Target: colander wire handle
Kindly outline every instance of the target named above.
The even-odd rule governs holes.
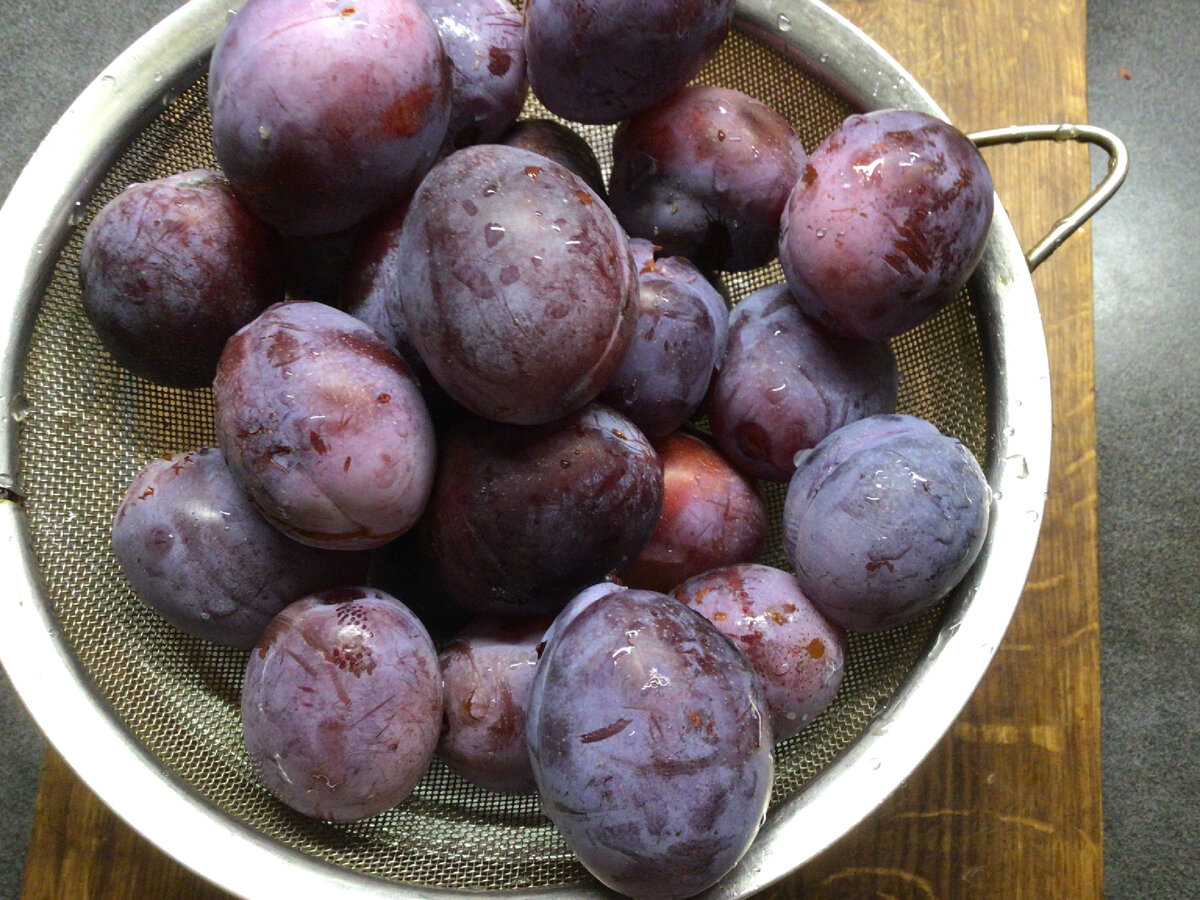
[[[1097,145],[1108,153],[1108,169],[1105,176],[1082,203],[1055,224],[1044,238],[1025,254],[1026,261],[1031,272],[1050,256],[1115,194],[1125,179],[1129,166],[1129,154],[1124,142],[1114,134],[1102,128],[1087,124],[1047,124],[1013,126],[970,133],[968,137],[980,148],[1002,144],[1019,143],[1032,140],[1075,141]]]

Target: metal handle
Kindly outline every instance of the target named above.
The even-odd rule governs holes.
[[[967,136],[979,147],[1036,140],[1075,141],[1094,144],[1105,150],[1109,156],[1107,173],[1086,199],[1066,216],[1058,221],[1044,238],[1026,253],[1026,261],[1031,272],[1054,252],[1069,236],[1075,232],[1113,196],[1125,179],[1129,166],[1129,155],[1126,146],[1116,135],[1102,128],[1083,124],[1036,125],[1014,126],[971,133]]]

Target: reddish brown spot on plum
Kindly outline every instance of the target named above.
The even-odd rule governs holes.
[[[723,612],[715,612],[712,617],[714,622],[725,622],[728,618],[727,614]]]
[[[781,611],[772,609],[767,612],[766,615],[771,621],[778,625],[785,625],[788,621],[786,616]]]
[[[155,489],[152,487],[148,487],[140,494],[140,499],[145,499],[151,496],[155,493]]]
[[[376,397],[376,402],[383,404],[390,402],[391,398],[391,395],[387,393],[381,393]]]
[[[805,166],[805,169],[801,179],[806,186],[812,186],[817,181],[818,173],[814,166],[810,164]]]
[[[410,90],[390,104],[382,115],[380,124],[384,131],[401,138],[411,136],[417,133],[425,123],[426,113],[434,99],[434,88],[430,85],[421,85]]]
[[[580,189],[575,192],[575,196],[583,206],[591,205],[594,201],[593,197],[587,190]]]
[[[806,647],[806,649],[812,659],[820,659],[824,657],[826,650],[824,643],[818,638],[813,638]]]
[[[524,174],[535,181],[542,171],[542,167],[534,165],[529,165],[524,168]]]
[[[581,735],[580,739],[581,743],[592,743],[601,741],[616,735],[620,733],[630,724],[631,720],[626,718],[621,718],[606,726]]]
[[[489,59],[488,68],[490,74],[497,77],[501,77],[507,73],[511,67],[512,63],[511,54],[502,48],[491,46],[488,52]]]
[[[347,17],[352,15],[356,12],[356,8],[352,6],[347,6],[339,11],[339,15],[343,17]]]

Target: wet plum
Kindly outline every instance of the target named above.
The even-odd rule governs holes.
[[[442,686],[435,647],[419,620],[399,601],[376,589],[351,587],[314,594],[286,607],[268,626],[248,659],[241,699],[241,717],[246,748],[262,783],[283,803],[308,816],[338,822],[352,822],[389,810],[404,800],[428,768],[435,751],[442,720]]]
[[[224,177],[217,171],[198,169],[128,186],[99,211],[87,228],[80,256],[79,273],[82,304],[103,345],[123,367],[159,384],[190,388],[210,385],[224,343],[235,331],[284,296],[284,264],[278,237],[239,202]]]
[[[637,314],[637,282],[627,238],[606,206],[578,176],[543,156],[506,145],[483,145],[461,149],[440,162],[427,176],[412,201],[401,234],[399,261],[407,280],[401,298],[411,337],[431,373],[452,398],[479,415],[502,422],[537,425],[578,410],[600,392],[616,370],[632,341]]]
[[[664,487],[663,511],[653,534],[637,558],[619,574],[627,586],[669,592],[689,578],[713,568],[756,560],[767,536],[768,520],[765,505],[753,481],[740,474],[712,445],[700,438],[680,431],[654,444],[663,467]]]
[[[651,240],[668,254],[688,257],[705,269],[747,270],[767,264],[776,257],[781,213],[793,187],[803,171],[807,157],[796,131],[782,115],[741,91],[717,86],[693,85],[622,124],[614,134],[610,204],[629,235]]]
[[[943,434],[930,422],[910,415],[877,415],[849,424],[829,435],[801,460],[789,484],[783,514],[784,550],[790,557],[803,592],[831,620],[852,631],[876,631],[897,625],[916,617],[946,596],[962,579],[982,549],[990,514],[990,489],[976,458],[959,440]]]
[[[482,617],[471,622],[443,647],[439,655],[444,683],[444,723],[437,754],[460,776],[486,789],[503,793],[532,792],[535,786],[524,735],[529,692],[538,661],[538,650],[550,619],[517,620]]]
[[[606,190],[601,167],[593,149],[579,133],[568,126],[554,119],[524,119],[513,124],[500,139],[502,143],[540,154],[566,167],[584,180],[600,198],[606,198]]]
[[[639,273],[639,309],[634,340],[614,375],[599,397],[600,401],[627,415],[651,441],[663,438],[683,425],[701,406],[713,374],[720,362],[718,341],[727,317],[719,295],[709,283],[699,276],[692,284],[669,279],[651,271]],[[714,305],[720,305],[721,327],[713,318]]]
[[[811,447],[836,428],[865,416],[895,411],[898,381],[896,359],[887,343],[850,339],[829,331],[802,313],[784,284],[778,284],[754,291],[731,311],[728,348],[722,368],[715,379],[706,406],[714,439],[727,458],[747,474],[770,481],[787,482],[794,470],[794,454]]]
[[[367,549],[384,544],[408,530],[420,516],[431,489],[436,458],[432,421],[409,369],[378,333],[348,314],[319,303],[299,301],[275,305],[229,339],[212,389],[217,440],[234,474],[269,521],[302,543],[334,549]]]
[[[828,326],[855,338],[878,340],[894,337],[925,321],[950,302],[967,281],[982,254],[993,213],[993,183],[986,164],[972,141],[948,123],[916,111],[884,110],[850,116],[812,152],[808,165],[789,196],[782,220],[779,254],[786,280],[802,309]]]
[[[572,416],[542,426],[511,426],[476,420],[450,430],[440,443],[437,481],[421,531],[438,577],[452,601],[479,612],[530,615],[556,614],[577,592],[623,566],[638,553],[653,530],[661,511],[663,482],[659,458],[648,441],[628,419],[598,404],[591,404]]]
[[[568,605],[549,634],[531,691],[526,736],[542,806],[582,863],[604,884],[630,897],[663,900],[692,896],[713,884],[735,865],[752,841],[765,814],[773,776],[772,737],[762,685],[745,656],[702,615],[661,593],[628,589],[608,593],[577,611]]]
[[[776,742],[783,741],[799,732],[830,705],[843,679],[846,650],[845,632],[825,618],[805,596],[792,573],[761,564],[744,564],[717,568],[688,579],[671,593],[674,598],[703,614],[745,654],[762,680]]]
[[[535,94],[550,111],[566,119],[588,123],[615,123],[648,108],[683,88],[714,54],[730,28],[734,10],[733,0],[527,0],[525,7],[525,39],[529,80]]]
[[[447,130],[451,108],[451,71],[435,24],[415,0],[248,0],[218,38],[212,55],[208,86],[216,159],[239,195],[258,215],[283,232],[302,235],[327,234],[344,230],[410,193],[437,157]]]
[[[444,145],[445,152],[475,143],[494,142],[516,120],[522,109],[528,90],[526,75],[522,14],[507,0],[418,0],[436,25],[451,66],[451,114]]]
[[[207,447],[149,461],[130,483],[114,519],[112,539],[117,560],[138,597],[178,629],[199,638],[239,649],[250,649],[270,620],[288,604],[318,590],[364,581],[368,570],[368,558],[364,553],[315,549],[289,539],[265,520],[232,477],[219,450]]]

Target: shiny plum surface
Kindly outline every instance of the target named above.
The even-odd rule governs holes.
[[[852,631],[876,631],[897,625],[916,617],[946,596],[962,579],[982,549],[990,516],[991,491],[977,460],[961,442],[942,433],[928,421],[910,415],[876,415],[835,430],[802,459],[789,484],[783,513],[784,549],[790,557],[803,592],[828,618]]]
[[[899,377],[894,354],[887,343],[851,339],[831,332],[801,312],[784,284],[777,284],[754,292],[742,300],[729,315],[729,342],[723,366],[715,379],[706,407],[714,439],[728,459],[744,472],[766,480],[786,483],[794,470],[794,454],[811,447],[835,429],[864,416],[895,411]]]
[[[322,550],[293,541],[265,520],[232,477],[219,450],[207,447],[149,461],[130,483],[114,518],[112,540],[118,562],[138,597],[178,629],[199,638],[242,649],[250,649],[270,620],[286,605],[316,591],[365,580],[369,561],[364,553]]]
[[[549,158],[572,171],[586,182],[599,197],[606,198],[607,192],[600,164],[590,144],[574,129],[556,120],[544,119],[523,119],[513,124],[500,138],[501,143],[527,150]]]
[[[980,153],[964,134],[943,121],[915,111],[885,110],[850,116],[814,150],[784,209],[779,247],[780,261],[788,283],[799,304],[809,314],[848,336],[873,340],[889,339],[912,329],[947,305],[964,285],[980,259],[991,222],[994,202],[992,178]]]
[[[692,896],[715,883],[741,858],[753,839],[766,812],[773,776],[772,736],[761,682],[745,657],[702,615],[661,593],[625,589],[599,597],[577,611],[568,606],[548,638],[533,682],[527,724],[527,739],[542,807],[587,869],[607,886],[631,897],[662,900]]]
[[[482,616],[466,626],[443,647],[439,655],[444,685],[444,724],[437,752],[452,770],[471,782],[494,792],[521,793],[532,791],[535,785],[524,735],[529,694],[539,657],[538,650],[550,619],[514,620]]]
[[[399,263],[408,280],[401,299],[413,341],[434,377],[454,399],[477,414],[498,421],[528,424],[544,423],[578,410],[600,392],[621,362],[632,340],[637,314],[637,280],[625,234],[601,199],[574,173],[541,155],[506,145],[482,145],[461,149],[440,162],[423,182],[411,203],[401,235]]]
[[[526,75],[522,14],[507,0],[418,0],[436,25],[451,66],[451,114],[444,146],[446,152],[471,144],[495,141],[515,122],[522,109],[528,90]]]
[[[741,91],[717,86],[694,84],[620,125],[613,139],[613,167],[610,182],[610,203],[629,235],[651,240],[668,254],[688,257],[705,269],[745,270],[765,265],[777,255],[780,217],[790,192],[804,170],[807,157],[796,131],[782,115]]]
[[[405,800],[429,766],[435,751],[442,719],[442,686],[436,651],[422,624],[404,605],[385,593],[370,588],[346,587],[311,595],[288,606],[271,622],[248,658],[241,699],[241,716],[246,749],[263,784],[285,804],[307,816],[338,822],[352,822],[386,811]]]
[[[613,123],[639,113],[683,88],[714,54],[731,27],[734,8],[733,0],[527,0],[525,7],[525,39],[529,81],[534,92],[550,111],[569,120],[588,123]]]
[[[663,509],[655,530],[635,560],[619,574],[622,580],[631,587],[669,592],[691,577],[716,567],[755,561],[766,540],[768,525],[767,510],[754,482],[737,471],[712,445],[700,438],[680,431],[654,444],[662,463],[664,483]]]
[[[772,567],[753,563],[716,568],[690,578],[671,593],[674,598],[701,613],[740,648],[762,680],[776,742],[793,737],[830,705],[845,674],[846,637],[842,629],[828,620],[804,595],[792,573]]]
[[[224,342],[238,329],[284,295],[284,263],[278,237],[238,202],[225,178],[214,170],[198,169],[129,185],[98,212],[87,228],[80,255],[79,274],[83,306],[103,345],[120,365],[156,383],[191,389],[211,383]]]
[[[435,160],[445,137],[451,110],[451,74],[436,26],[416,0],[249,0],[234,16],[217,41],[212,54],[208,85],[216,159],[239,195],[258,215],[285,233],[305,235],[341,232],[410,193]]]
[[[436,485],[421,530],[439,580],[455,603],[480,612],[526,615],[554,614],[581,590],[623,566],[638,553],[653,530],[662,506],[663,479],[659,459],[649,442],[628,419],[597,403],[571,416],[542,426],[506,426],[479,420],[451,429],[441,441]]]
[[[384,544],[411,528],[422,512],[432,486],[436,454],[432,421],[409,368],[375,331],[348,314],[322,304],[301,301],[274,305],[230,339],[222,356],[212,390],[217,440],[234,474],[269,521],[300,542],[332,549],[367,549]]]

